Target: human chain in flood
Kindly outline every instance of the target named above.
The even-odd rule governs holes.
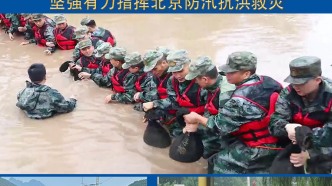
[[[78,42],[74,47],[68,43],[62,45],[66,49],[74,49],[73,56],[68,63],[71,72],[78,72],[79,79],[88,79],[94,81],[98,86],[112,89],[112,93],[105,98],[106,103],[120,102],[126,104],[135,104],[134,109],[140,111],[159,110],[161,114],[160,121],[169,131],[170,137],[175,138],[186,132],[197,132],[200,136],[204,146],[203,158],[208,161],[208,173],[219,174],[250,174],[269,173],[269,169],[273,161],[282,148],[297,141],[296,134],[296,127],[306,126],[312,129],[313,147],[301,153],[293,153],[288,160],[297,168],[307,163],[316,164],[327,157],[332,158],[332,119],[331,115],[332,95],[332,81],[322,75],[320,58],[313,56],[305,56],[294,59],[289,64],[290,74],[285,80],[290,86],[282,87],[279,82],[268,76],[256,74],[257,58],[253,53],[246,51],[239,51],[229,54],[225,64],[217,68],[209,57],[201,56],[195,59],[190,59],[186,50],[171,50],[166,47],[159,47],[142,55],[136,52],[128,54],[124,48],[114,46],[108,32],[96,31],[96,23],[89,18],[84,18],[81,23],[86,25],[72,30],[70,37]],[[19,92],[17,106],[25,112],[28,117],[39,119],[47,118],[56,114],[65,113],[73,111],[76,105],[76,97],[66,100],[59,92],[45,85],[46,70],[42,64],[33,64],[28,70],[30,79],[27,83],[27,87]],[[46,33],[51,27],[51,23],[46,23],[48,18],[40,14],[29,15],[38,27],[40,21],[48,25],[43,36],[46,43],[51,41],[55,49],[59,43],[63,43],[61,38],[57,39],[50,32]],[[175,108],[189,108],[190,114],[183,115],[187,126],[182,127],[175,118],[177,112]],[[63,15],[56,15],[54,19],[57,25],[66,23]],[[39,37],[40,29],[32,30],[34,37]],[[327,164],[325,173],[331,173],[331,166]],[[37,38],[36,42],[42,40]],[[103,32],[106,36],[102,37]]]

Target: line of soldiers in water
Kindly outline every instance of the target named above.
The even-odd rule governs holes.
[[[246,51],[238,51],[230,54],[227,58],[227,63],[217,68],[209,56],[202,56],[190,60],[187,50],[171,50],[166,47],[159,47],[142,55],[136,52],[127,54],[125,48],[115,47],[115,39],[107,30],[97,27],[93,19],[85,18],[81,22],[84,26],[71,30],[70,40],[65,33],[69,26],[66,24],[65,29],[59,32],[61,36],[51,36],[51,30],[43,27],[51,28],[49,18],[39,14],[33,14],[29,16],[38,28],[34,30],[35,42],[42,44],[50,51],[54,51],[55,45],[62,49],[75,49],[72,58],[61,65],[60,71],[63,72],[69,69],[75,80],[90,79],[100,87],[108,87],[113,91],[105,99],[106,103],[120,102],[126,104],[136,103],[134,110],[146,112],[143,122],[148,122],[147,130],[154,125],[161,126],[168,131],[166,136],[159,130],[150,130],[150,142],[144,139],[147,144],[157,147],[169,147],[162,145],[171,136],[174,141],[171,146],[170,157],[179,161],[186,162],[197,161],[188,156],[202,157],[208,161],[208,174],[247,174],[274,173],[281,170],[285,173],[294,173],[293,169],[300,169],[300,173],[331,173],[332,141],[332,117],[331,113],[332,97],[332,81],[322,75],[320,58],[313,56],[298,57],[289,63],[290,74],[284,81],[291,84],[285,87],[269,76],[256,74],[257,58],[253,53]],[[44,119],[54,115],[73,111],[76,105],[76,99],[73,95],[68,101],[57,91],[45,85],[46,79],[46,70],[44,64],[32,64],[28,70],[29,78],[26,88],[19,92],[17,106],[25,112],[28,117],[36,119]],[[300,151],[290,150],[284,159],[279,155],[291,146],[301,146]],[[67,22],[63,15],[56,15],[54,19],[57,26]],[[189,136],[196,136],[204,149],[198,152],[199,143],[191,143]],[[319,171],[309,171],[315,168],[319,165]],[[69,42],[73,40],[78,40],[77,45]],[[10,27],[9,35],[12,39],[11,33],[14,29]],[[152,122],[151,115],[159,122]],[[180,136],[182,141],[176,141]]]

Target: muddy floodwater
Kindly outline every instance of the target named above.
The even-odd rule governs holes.
[[[133,105],[111,104],[104,104],[104,98],[111,90],[99,88],[93,81],[74,82],[68,72],[61,74],[58,69],[60,64],[71,57],[72,51],[57,51],[51,56],[47,56],[43,53],[43,49],[35,45],[19,46],[23,38],[16,36],[14,41],[10,41],[7,34],[0,30],[0,63],[1,67],[0,78],[0,173],[33,173],[37,174],[44,173],[51,174],[66,173],[95,173],[144,174],[153,173],[157,174],[170,173],[206,173],[206,164],[204,160],[195,163],[187,164],[175,162],[168,157],[168,149],[158,149],[147,146],[143,141],[142,137],[145,127],[141,122],[142,114],[132,109]],[[323,74],[331,78],[332,50],[332,15],[241,15],[160,15],[156,14],[146,15],[135,15],[93,14],[89,16],[94,18],[99,26],[109,29],[116,37],[118,46],[125,47],[129,53],[137,51],[143,55],[148,49],[154,49],[160,45],[168,46],[173,49],[186,49],[192,59],[202,55],[209,55],[218,66],[225,63],[228,54],[238,50],[248,50],[258,55],[258,74],[268,75],[282,82],[289,73],[288,64],[292,59],[304,55],[316,55],[322,59]],[[39,121],[29,119],[15,106],[17,93],[24,87],[27,79],[27,68],[34,62],[41,62],[45,64],[47,69],[47,84],[58,90],[66,97],[77,95],[78,100],[77,107],[74,112]],[[67,14],[68,23],[74,26],[79,26],[80,20],[86,15],[80,14]]]

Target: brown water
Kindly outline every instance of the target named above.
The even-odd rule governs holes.
[[[72,51],[57,51],[51,56],[43,55],[43,49],[34,45],[24,46],[18,46],[24,38],[17,37],[11,42],[1,29],[0,34],[0,63],[3,69],[0,74],[0,143],[0,173],[46,173],[50,174],[67,173],[120,173],[139,173],[143,174],[154,173],[206,173],[204,160],[190,164],[184,164],[173,161],[168,156],[168,149],[155,149],[144,144],[142,137],[145,126],[140,122],[142,114],[134,111],[130,105],[112,104],[105,105],[103,101],[110,90],[99,88],[91,81],[74,82],[68,72],[61,74],[58,70],[59,65],[64,61],[70,58]],[[90,17],[94,17],[99,26],[109,29],[117,38],[118,46],[123,46],[130,52],[137,51],[141,54],[160,45],[168,46],[174,49],[186,49],[191,57],[195,58],[201,55],[210,55],[218,65],[225,63],[228,54],[238,50],[250,50],[258,56],[258,73],[268,75],[282,82],[288,74],[288,62],[294,58],[303,55],[315,55],[321,57],[324,75],[331,78],[332,50],[331,26],[332,15],[155,15],[102,15],[94,14]],[[25,81],[28,77],[26,71],[29,65],[35,62],[43,62],[47,68],[47,84],[61,92],[66,97],[76,94],[78,101],[77,108],[74,112],[41,121],[28,119],[15,105],[17,92],[25,87]],[[79,22],[85,15],[72,14],[67,15],[69,23],[75,26],[79,26]]]

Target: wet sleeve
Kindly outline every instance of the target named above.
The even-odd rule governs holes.
[[[276,137],[288,137],[288,134],[285,128],[285,125],[289,123],[291,121],[292,117],[292,113],[290,105],[290,101],[285,97],[289,94],[288,88],[284,88],[280,93],[275,106],[275,111],[271,116],[269,124],[269,129],[272,135]]]
[[[71,98],[68,100],[65,99],[57,90],[53,89],[51,89],[50,92],[50,96],[52,99],[52,104],[55,109],[58,113],[67,113],[73,111],[76,105],[76,100]]]
[[[18,31],[18,27],[20,26],[20,22],[17,16],[18,15],[13,14],[9,16],[9,17],[11,24],[11,25],[8,31],[9,33],[13,34],[13,33]]]
[[[104,87],[111,88],[112,86],[111,78],[114,72],[114,71],[113,67],[108,73],[106,76],[103,76],[103,75],[99,73],[95,73],[91,75],[90,79],[94,81],[99,87]]]
[[[78,45],[78,43],[75,47],[74,52],[73,50],[72,61],[75,61],[79,59],[80,57],[80,51]]]
[[[265,113],[262,109],[258,107],[254,104],[242,98],[234,97],[225,103],[225,104],[220,110],[219,108],[219,113],[217,115],[211,116],[208,118],[207,127],[218,132],[221,136],[225,136],[233,132],[234,132],[238,131],[240,126],[247,123],[254,121],[259,121]]]
[[[127,104],[129,103],[133,103],[134,101],[134,99],[133,98],[136,91],[135,87],[135,83],[138,77],[131,73],[129,73],[126,77],[123,84],[124,85],[125,93],[119,93],[113,94],[112,98],[113,100],[117,100],[118,102]]]
[[[101,73],[102,71],[101,67],[94,69],[83,67],[82,68],[82,72],[86,72],[92,75],[93,74],[98,73],[99,74],[103,74]]]
[[[46,29],[44,34],[46,42],[53,42],[56,46],[55,38],[53,32],[54,28],[49,26],[46,28]],[[55,47],[47,47],[48,50],[52,52],[54,52],[55,51]]]
[[[172,81],[173,77],[172,77],[168,79],[167,84],[167,98],[165,99],[161,99],[153,101],[154,105],[155,108],[166,109],[170,109],[171,105],[175,103],[176,103],[176,93],[173,87],[173,85]]]
[[[148,102],[153,101],[158,99],[158,96],[157,85],[154,80],[153,75],[154,74],[149,74],[145,81],[141,84],[144,84],[144,87],[142,88],[142,92],[140,92],[139,99],[145,102]]]

